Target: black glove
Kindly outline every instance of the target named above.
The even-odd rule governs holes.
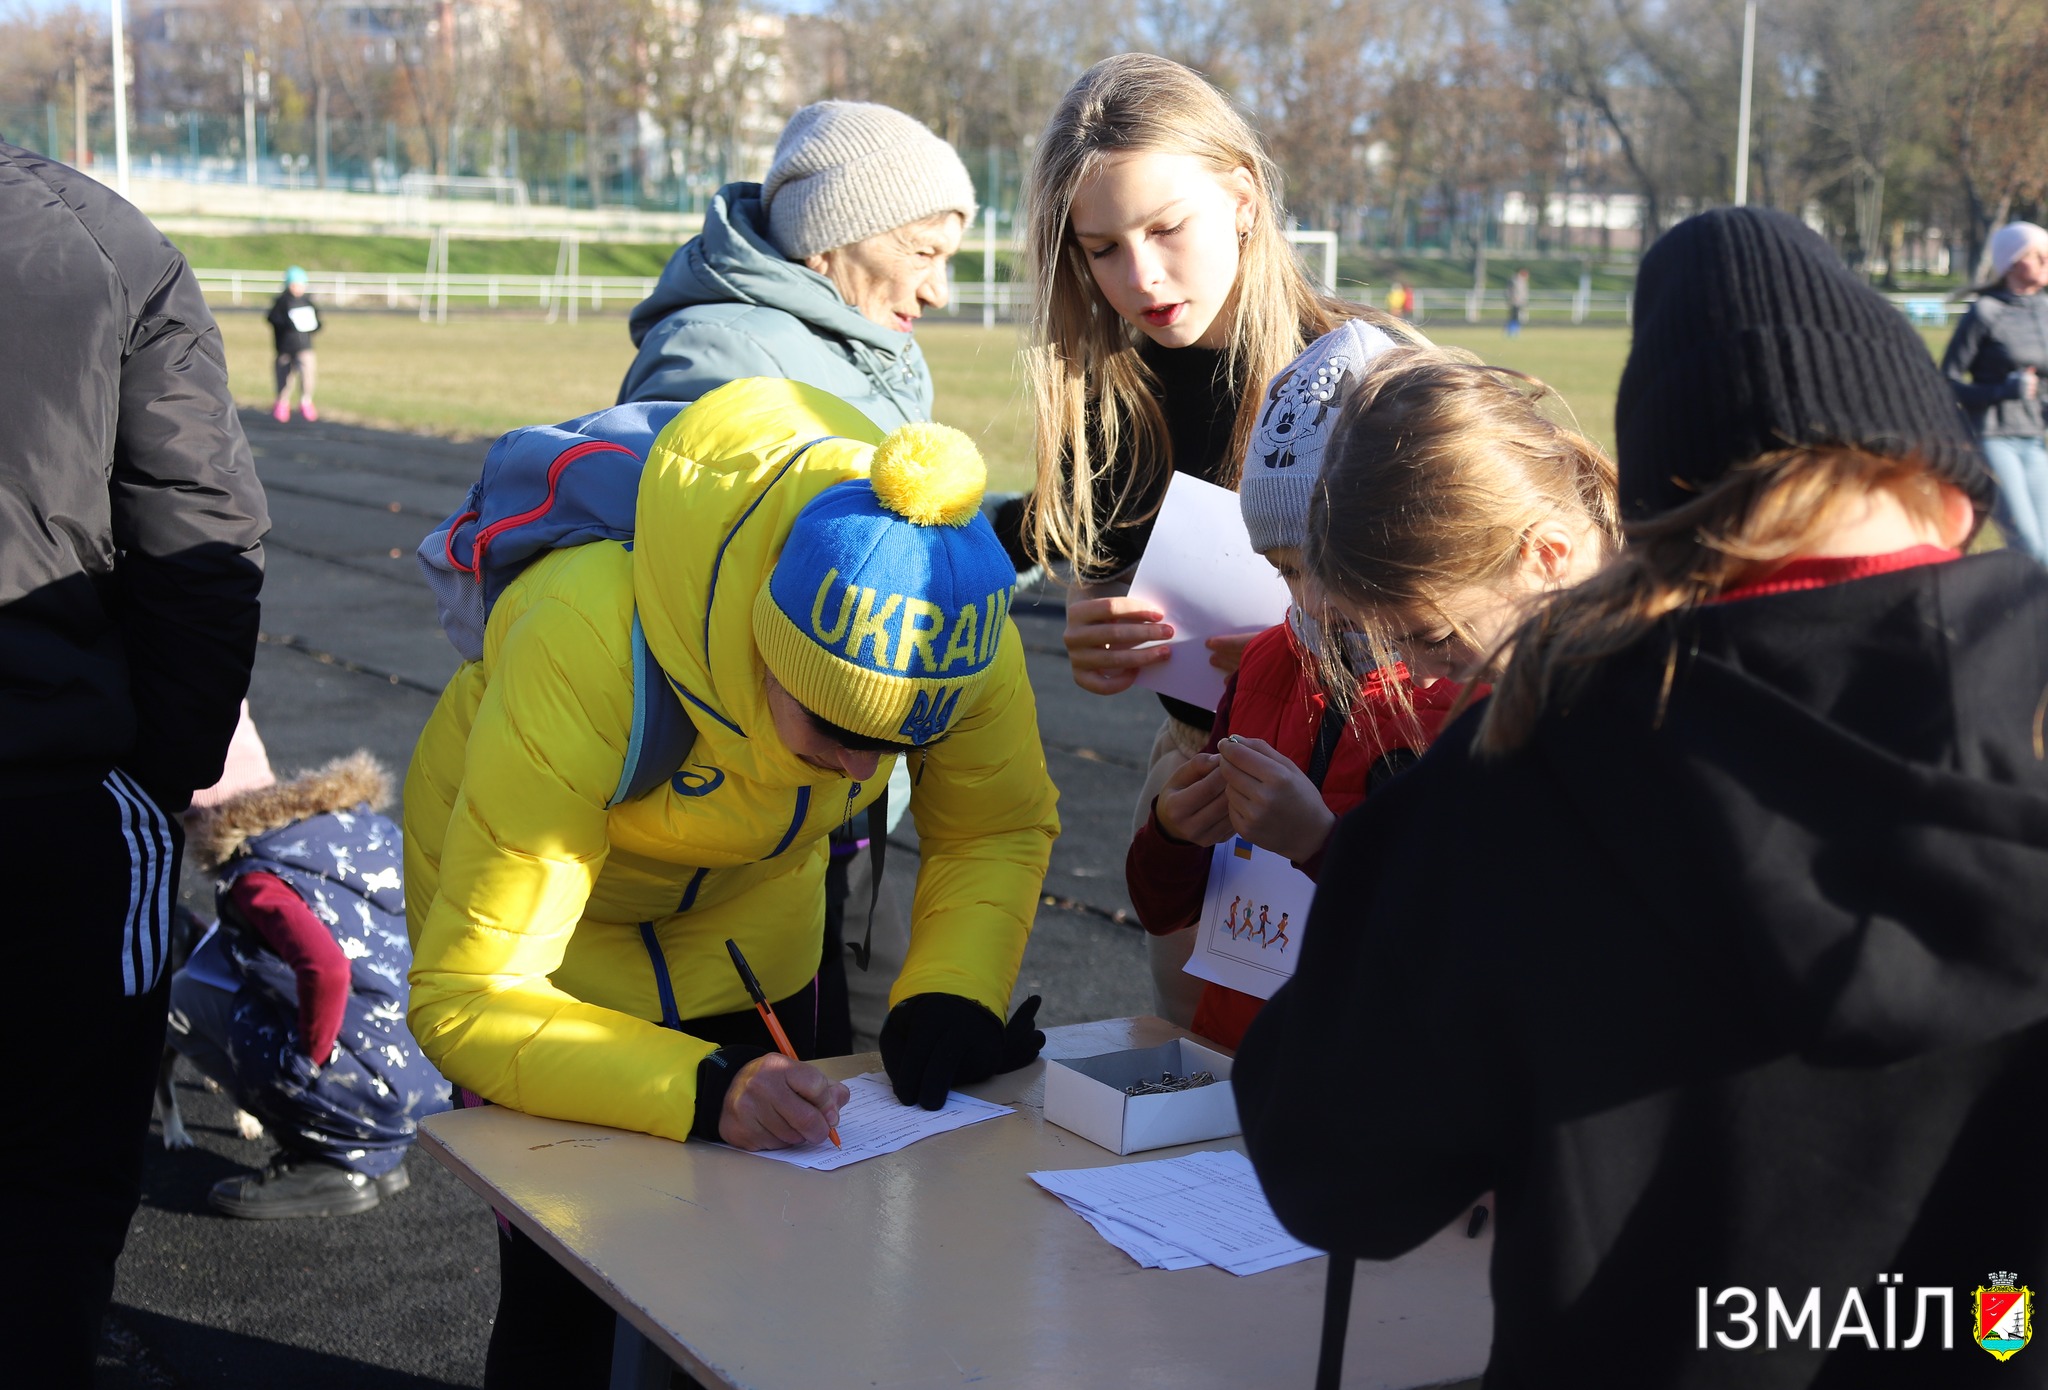
[[[879,1038],[884,1066],[900,1102],[936,1111],[944,1106],[948,1090],[1022,1067],[1036,1058],[1046,1039],[1033,1025],[1041,997],[1030,996],[1005,1025],[996,1014],[974,1001],[950,994],[930,993],[909,998],[890,1011]]]

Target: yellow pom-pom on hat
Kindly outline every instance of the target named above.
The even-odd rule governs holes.
[[[938,423],[911,423],[892,431],[876,449],[868,477],[876,499],[890,511],[919,526],[962,526],[972,521],[979,511],[986,487],[986,466],[972,438],[960,430]]]

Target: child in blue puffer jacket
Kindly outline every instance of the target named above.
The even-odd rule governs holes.
[[[399,826],[375,810],[391,799],[390,775],[366,753],[358,753],[279,784],[257,785],[187,813],[188,855],[216,880],[221,922],[172,981],[170,1042],[270,1130],[281,1150],[263,1174],[225,1178],[208,1195],[214,1209],[242,1219],[347,1215],[367,1210],[409,1185],[403,1164],[419,1118],[449,1107],[450,1085],[420,1052],[404,1020],[411,951],[404,926],[401,846]]]

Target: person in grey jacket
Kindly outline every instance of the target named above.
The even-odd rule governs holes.
[[[946,266],[976,208],[971,179],[955,151],[913,118],[885,106],[829,100],[799,109],[782,133],[764,182],[728,184],[714,197],[701,233],[674,253],[654,293],[634,310],[629,329],[639,351],[622,384],[618,402],[696,399],[727,381],[760,376],[791,379],[824,389],[853,405],[885,431],[932,416],[931,375],[911,333],[923,312],[947,303]]]
[[[785,378],[821,388],[850,403],[883,430],[932,419],[933,387],[929,369],[912,335],[919,316],[948,302],[947,265],[977,207],[971,180],[956,152],[914,118],[883,105],[827,100],[798,110],[781,135],[763,183],[730,183],[714,197],[701,233],[674,253],[654,293],[634,310],[629,329],[639,351],[621,386],[618,402],[694,400],[730,381],[753,377]],[[826,947],[821,969],[817,1055],[831,1056],[874,1045],[887,1009],[887,985],[908,946],[909,913],[890,883],[876,893],[865,828],[850,826],[834,836],[827,881]],[[871,924],[872,968],[850,982],[841,943]],[[888,827],[893,830],[910,798],[907,764],[901,760],[887,794]]]
[[[1972,418],[2001,492],[1995,515],[2010,544],[2048,562],[2048,443],[2045,439],[2039,373],[2048,367],[2048,294],[2048,230],[2029,222],[2014,222],[1995,232],[1990,245],[1995,280],[1985,288],[1957,327],[1941,363],[1960,403]]]

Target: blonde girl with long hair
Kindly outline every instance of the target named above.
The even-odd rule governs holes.
[[[1758,1386],[1976,1384],[1929,1335],[1878,1358],[1794,1338],[1767,1357],[1727,1358],[1743,1341],[1743,1290],[1822,1291],[1838,1334],[1871,1272],[2048,1267],[2048,1223],[1979,1220],[1985,1193],[2009,1189],[2015,1154],[2038,1152],[2048,1056],[2048,746],[2048,573],[2020,553],[1961,554],[1994,490],[1943,378],[1906,320],[1799,221],[1764,209],[1719,209],[1665,232],[1640,265],[1633,343],[1616,399],[1619,487],[1628,543],[1602,571],[1523,616],[1501,643],[1505,664],[1488,700],[1445,729],[1427,755],[1342,823],[1327,854],[1297,973],[1252,1023],[1233,1073],[1247,1146],[1275,1211],[1298,1237],[1343,1256],[1391,1258],[1429,1239],[1488,1189],[1499,1193],[1491,1380],[1661,1387],[1724,1383],[1739,1359]],[[1347,611],[1363,599],[1311,525],[1311,568]]]
[[[1038,143],[1025,193],[1026,251],[1033,292],[1028,374],[1034,410],[1037,481],[1025,530],[1028,548],[1071,581],[1065,641],[1075,682],[1105,696],[1128,690],[1142,668],[1168,659],[1167,648],[1135,649],[1173,635],[1164,613],[1124,596],[1171,476],[1176,470],[1233,489],[1268,380],[1313,341],[1349,317],[1368,318],[1398,340],[1414,340],[1412,330],[1378,311],[1340,301],[1312,284],[1285,238],[1278,172],[1246,119],[1198,73],[1161,57],[1133,53],[1097,62],[1067,92]],[[1161,697],[1167,710],[1138,807],[1148,808],[1165,777],[1203,746],[1213,712]],[[1197,996],[1179,974],[1186,933],[1154,954],[1161,1010],[1185,1023]],[[1212,664],[1233,672],[1251,632],[1209,640]]]
[[[1178,470],[1233,488],[1267,381],[1311,342],[1348,318],[1367,318],[1399,340],[1415,341],[1413,331],[1378,311],[1337,299],[1312,284],[1285,237],[1277,171],[1247,120],[1198,73],[1164,58],[1134,52],[1098,62],[1069,89],[1039,141],[1026,186],[1026,251],[1033,289],[1029,374],[1038,474],[1026,539],[1041,559],[1069,568],[1075,581],[1066,642],[1076,682],[1095,693],[1117,694],[1167,652],[1131,650],[1170,635],[1161,614],[1112,594],[1140,556],[1171,474]],[[1239,643],[1219,643],[1218,662],[1229,670]]]

